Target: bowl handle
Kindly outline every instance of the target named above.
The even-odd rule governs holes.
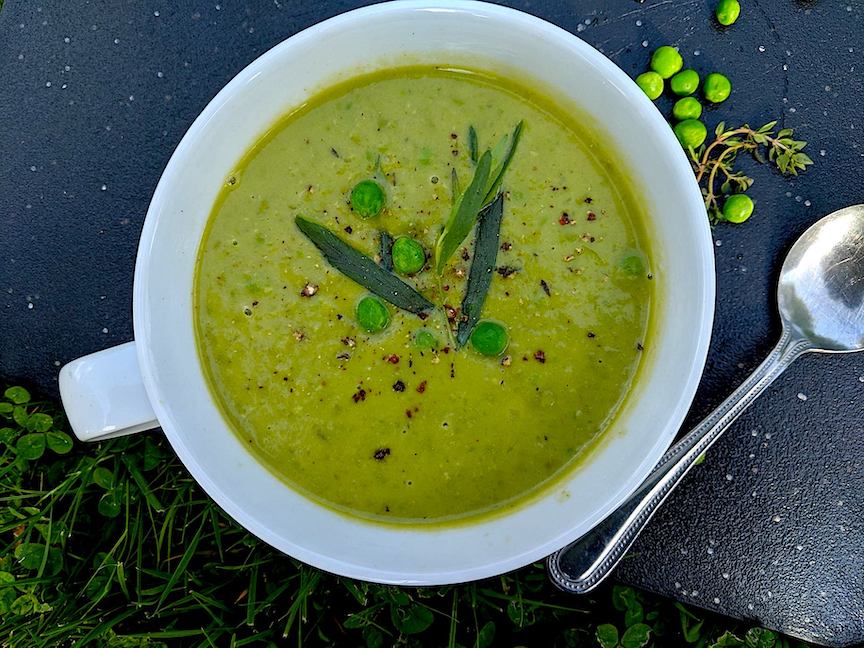
[[[160,427],[154,413],[144,387],[138,363],[135,342],[130,342],[79,358],[65,365],[59,373],[59,386],[62,402],[71,427],[77,438],[82,441],[98,441]]]

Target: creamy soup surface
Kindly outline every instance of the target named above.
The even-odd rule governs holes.
[[[452,68],[414,67],[375,72],[331,88],[280,120],[238,163],[215,203],[199,253],[195,284],[197,343],[213,394],[233,430],[268,468],[302,494],[347,514],[390,523],[430,523],[469,519],[520,504],[579,463],[612,422],[636,375],[646,339],[653,288],[644,216],[615,155],[579,117],[526,86],[487,74]],[[495,270],[480,316],[504,326],[510,344],[497,356],[482,355],[470,343],[458,349],[453,337],[473,257],[474,232],[469,234],[438,276],[433,257],[437,237],[450,216],[456,169],[458,199],[476,172],[468,132],[473,126],[479,152],[494,148],[522,120],[523,132],[501,186],[504,202]],[[324,226],[360,252],[381,261],[381,231],[421,243],[429,259],[421,272],[400,278],[436,305],[424,319],[386,303],[390,325],[372,334],[359,325],[355,308],[369,291],[334,268],[294,222],[298,215]],[[350,205],[352,188],[371,178],[383,187],[387,202],[379,215],[363,219]]]

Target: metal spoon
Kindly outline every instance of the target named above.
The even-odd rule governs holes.
[[[782,267],[778,289],[778,304],[782,325],[780,341],[763,363],[712,413],[669,450],[639,488],[602,522],[587,534],[548,558],[549,577],[562,589],[577,593],[589,592],[613,570],[653,515],[698,459],[723,433],[730,425],[795,359],[807,352],[844,353],[864,350],[864,205],[856,205],[832,213],[811,226],[792,247]]]

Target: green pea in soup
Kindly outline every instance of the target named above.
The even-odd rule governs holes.
[[[198,347],[213,394],[233,430],[268,468],[305,496],[347,514],[390,523],[445,522],[487,514],[523,503],[578,464],[613,421],[639,368],[653,293],[643,216],[614,155],[572,111],[511,80],[462,69],[411,66],[359,77],[325,91],[280,120],[239,162],[215,203],[199,253],[195,283],[195,314]]]

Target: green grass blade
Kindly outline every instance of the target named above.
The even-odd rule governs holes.
[[[452,592],[452,600],[450,620],[450,627],[447,648],[456,648],[456,640],[458,621],[458,590],[454,589]]]
[[[254,626],[255,616],[257,612],[256,605],[258,574],[258,566],[254,564],[250,570],[249,584],[247,590],[247,604],[246,625],[250,626]]]
[[[164,507],[150,488],[146,480],[132,460],[127,456],[123,455],[122,459],[124,464],[140,490],[148,504],[157,512],[164,512]]]
[[[137,639],[176,639],[201,636],[204,632],[200,629],[179,629],[173,630],[155,631],[137,634],[119,635],[124,638]]]
[[[199,542],[201,538],[204,525],[204,519],[202,518],[200,525],[188,544],[177,567],[171,575],[164,587],[162,593],[155,606],[155,611],[158,612],[167,598],[172,592],[175,586],[194,556]]]
[[[468,277],[465,296],[461,306],[461,318],[458,325],[456,340],[457,344],[460,348],[466,344],[480,316],[493,276],[499,247],[500,227],[503,216],[503,194],[499,193],[495,200],[479,215],[474,255]]]
[[[378,265],[371,258],[345,242],[328,229],[298,215],[294,220],[301,231],[321,252],[329,263],[347,277],[399,308],[419,315],[433,308],[433,304],[412,287]]]
[[[282,635],[283,638],[287,637],[299,616],[301,623],[298,628],[302,627],[302,623],[305,619],[305,614],[308,598],[320,579],[322,573],[312,568],[301,566],[300,570],[300,586],[296,593],[288,612],[286,621]]]
[[[73,648],[77,648],[91,645],[90,641],[101,637],[117,624],[139,612],[136,609],[132,608],[124,611],[116,616],[102,622],[73,644]]]

